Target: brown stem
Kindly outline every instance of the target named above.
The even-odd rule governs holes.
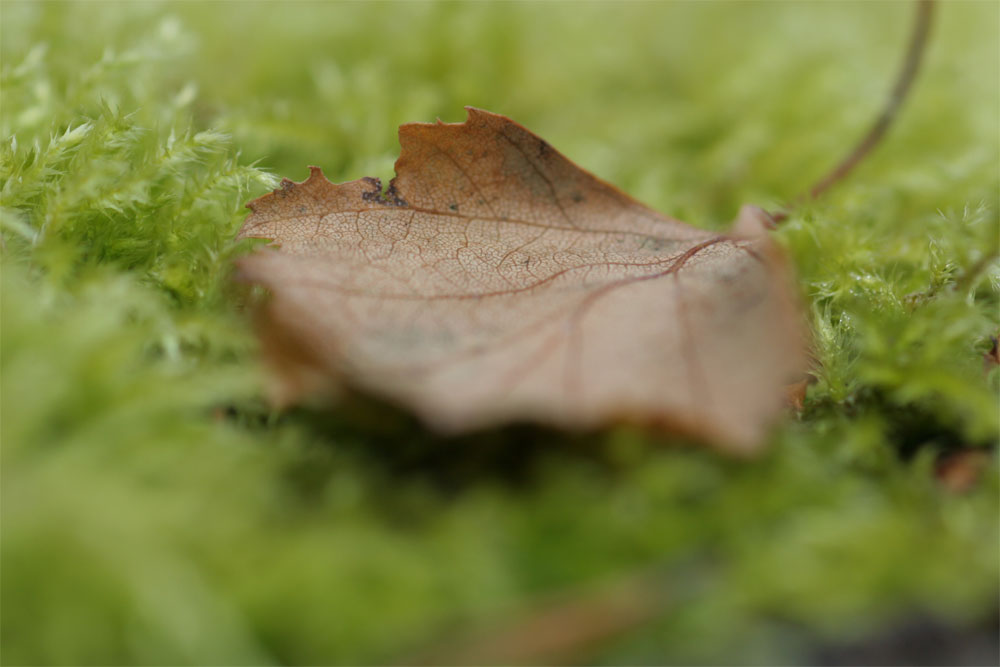
[[[601,645],[644,625],[663,612],[671,602],[666,589],[666,582],[659,567],[628,573],[616,582],[595,590],[570,592],[555,599],[539,601],[520,616],[473,634],[453,633],[444,642],[418,655],[406,657],[400,664],[413,665],[556,664],[581,664]]]
[[[914,25],[909,44],[902,66],[887,102],[873,125],[860,141],[841,162],[813,185],[805,194],[800,195],[787,209],[771,214],[775,222],[780,222],[788,217],[789,212],[804,201],[814,199],[841,180],[859,164],[864,157],[881,141],[906,98],[918,71],[925,51],[933,15],[934,0],[918,0]]]
[[[983,256],[956,279],[953,286],[955,291],[959,293],[965,292],[973,287],[973,285],[981,273],[992,263],[997,260],[1000,251],[995,248]]]

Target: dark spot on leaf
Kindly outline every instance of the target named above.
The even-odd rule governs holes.
[[[407,202],[400,196],[393,180],[390,184],[388,189],[385,193],[385,199],[390,202],[395,206],[402,207],[408,206]]]
[[[407,202],[399,196],[394,181],[390,182],[389,187],[383,192],[382,187],[382,183],[380,179],[371,177],[365,177],[360,179],[372,186],[372,190],[361,193],[363,201],[374,203],[385,206],[404,207],[408,206]]]

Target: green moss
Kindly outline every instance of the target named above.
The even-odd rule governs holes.
[[[743,201],[771,207],[803,191],[861,133],[882,102],[906,39],[910,9],[898,4],[479,5],[447,4],[79,4],[6,2],[0,24],[2,293],[0,399],[2,403],[2,641],[4,663],[383,663],[401,660],[463,627],[491,628],[554,593],[572,594],[656,566],[670,600],[653,622],[595,647],[582,659],[602,663],[772,663],[815,661],[826,647],[881,638],[918,618],[961,637],[993,622],[1000,572],[996,462],[969,493],[949,493],[933,477],[939,453],[997,444],[999,372],[984,372],[982,356],[1000,327],[998,248],[998,8],[987,4],[941,5],[924,73],[887,140],[848,181],[793,215],[776,235],[795,263],[812,324],[818,361],[803,411],[778,428],[765,457],[745,463],[624,429],[578,437],[518,428],[444,442],[384,406],[353,402],[327,414],[267,411],[251,328],[230,275],[233,259],[250,248],[233,242],[243,202],[273,186],[276,174],[302,180],[307,164],[320,164],[332,180],[391,175],[397,125],[410,120],[461,120],[465,103],[505,113],[542,135],[574,160],[660,209],[705,227],[723,227]]]

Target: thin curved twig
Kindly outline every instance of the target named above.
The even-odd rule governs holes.
[[[880,142],[897,115],[900,108],[907,97],[918,72],[927,43],[933,16],[934,0],[918,0],[914,24],[908,48],[901,68],[886,104],[870,129],[845,158],[784,210],[772,213],[772,219],[777,223],[787,218],[791,210],[805,201],[815,199],[832,186],[841,180],[859,164],[866,155]]]

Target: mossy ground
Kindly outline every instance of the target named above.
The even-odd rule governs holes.
[[[704,226],[723,227],[744,201],[771,207],[798,193],[836,161],[874,116],[897,68],[912,17],[905,3],[603,4],[3,3],[2,7],[2,543],[3,663],[383,663],[403,660],[448,636],[514,620],[551,595],[570,596],[657,566],[667,600],[654,621],[594,646],[576,659],[598,663],[772,663],[836,661],[872,645],[906,660],[899,629],[932,628],[942,639],[943,661],[995,659],[998,570],[998,483],[994,458],[971,491],[951,493],[933,475],[942,451],[996,446],[998,371],[984,372],[982,358],[998,328],[998,195],[998,5],[943,3],[919,83],[887,140],[847,182],[794,214],[777,234],[797,268],[813,324],[818,364],[803,410],[778,427],[766,456],[747,463],[625,428],[574,438],[525,427],[443,443],[402,415],[370,403],[352,402],[330,412],[271,413],[261,399],[264,381],[241,292],[230,283],[231,262],[251,246],[232,242],[245,201],[273,186],[275,174],[301,180],[315,163],[334,181],[391,174],[398,123],[462,118],[464,104],[506,113],[544,137],[574,161],[665,212]]]

